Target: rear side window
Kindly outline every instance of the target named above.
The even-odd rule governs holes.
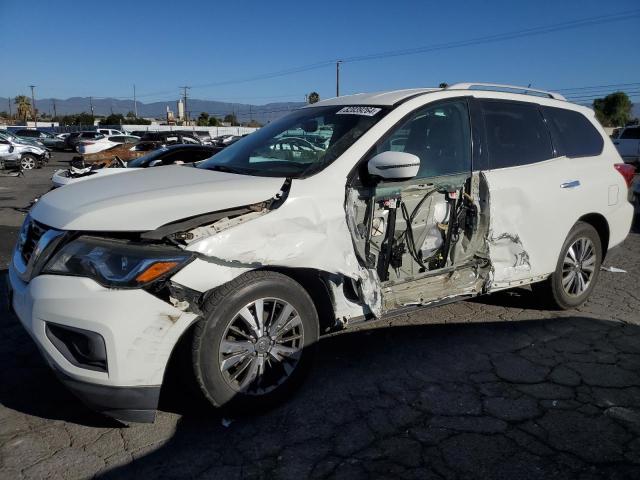
[[[602,151],[604,143],[602,137],[590,121],[582,114],[578,112],[561,108],[549,107],[542,107],[545,118],[546,118],[552,134],[557,156],[566,156],[572,158],[578,157],[595,156],[599,155]]]
[[[620,137],[620,139],[640,139],[640,127],[636,127],[638,128],[626,128],[622,133]]]
[[[489,165],[490,169],[525,165],[553,158],[553,152],[549,133],[537,105],[533,104],[490,100],[484,100],[480,102],[484,116],[486,130]]]

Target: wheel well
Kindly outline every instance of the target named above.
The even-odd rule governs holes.
[[[598,234],[600,238],[603,251],[603,259],[605,258],[608,250],[610,232],[608,223],[604,216],[600,214],[596,213],[592,213],[583,216],[578,220],[587,223],[594,227]]]
[[[321,335],[329,329],[333,327],[335,323],[334,304],[332,294],[323,276],[323,272],[315,269],[303,268],[271,267],[263,270],[274,271],[290,277],[301,285],[311,297],[317,312],[320,324],[319,329]]]

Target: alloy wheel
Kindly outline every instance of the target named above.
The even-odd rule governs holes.
[[[304,329],[302,321],[296,309],[288,302],[275,298],[262,298],[248,304],[235,314],[226,329],[219,346],[219,367],[225,381],[234,391],[249,395],[263,395],[273,390],[289,378],[295,369],[301,357],[304,343]]]
[[[35,169],[36,165],[35,159],[29,156],[22,158],[21,163],[23,169],[28,170]]]
[[[568,249],[563,262],[562,281],[562,286],[565,292],[571,296],[581,296],[589,287],[595,271],[596,261],[596,251],[593,243],[589,238],[582,237],[577,239]]]

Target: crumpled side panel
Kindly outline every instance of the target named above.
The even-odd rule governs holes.
[[[356,279],[362,294],[362,299],[376,316],[381,315],[382,305],[379,281],[376,274],[362,267],[357,260],[348,228],[342,198],[335,196],[322,200],[318,195],[295,196],[295,181],[289,197],[281,207],[264,215],[189,244],[187,248],[212,259],[213,263],[223,263],[228,267],[238,267],[238,275],[247,268],[256,268],[271,266],[318,269],[329,273],[340,274]]]

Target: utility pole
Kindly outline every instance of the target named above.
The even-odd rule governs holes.
[[[37,127],[37,116],[36,112],[35,101],[34,90],[36,86],[34,85],[30,85],[31,90],[32,104],[32,109],[35,127],[36,129]]]
[[[189,125],[189,114],[187,106],[187,100],[188,96],[187,91],[192,87],[188,86],[180,86],[179,88],[183,89],[184,110],[185,112],[185,125]]]
[[[8,98],[9,114],[9,118],[11,121],[12,117],[12,108],[11,104],[12,98],[10,97]]]
[[[136,119],[138,116],[137,108],[136,95],[136,88],[134,83],[133,87],[133,91],[134,107],[134,112]]]
[[[91,116],[94,117],[94,109],[92,101],[92,96],[89,97],[90,104]]]
[[[336,97],[339,97],[340,95],[339,91],[340,71],[340,65],[342,62],[342,60],[338,60],[336,63]]]
[[[57,118],[57,114],[56,105],[55,99],[52,99],[52,103],[54,114],[54,118]]]

